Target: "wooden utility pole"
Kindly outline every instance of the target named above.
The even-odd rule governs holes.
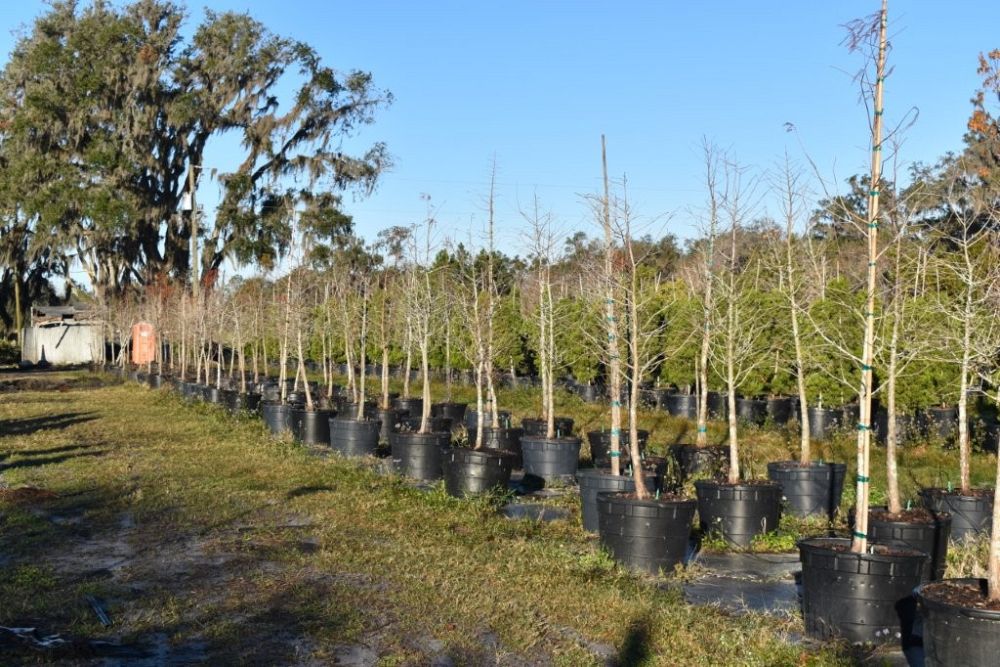
[[[882,160],[883,98],[887,43],[887,0],[883,0],[879,21],[879,37],[874,94],[874,102],[871,144],[871,168],[868,201],[867,230],[868,247],[866,304],[864,314],[865,318],[859,403],[859,420],[857,426],[857,461],[855,526],[853,530],[852,549],[853,553],[866,553],[868,544],[867,530],[868,526],[870,479],[871,411],[872,404],[873,368],[875,326],[874,315],[876,296],[879,212]]]

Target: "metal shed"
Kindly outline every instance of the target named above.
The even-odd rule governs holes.
[[[53,365],[61,365],[89,363],[100,359],[104,348],[103,326],[96,312],[86,307],[69,305],[71,306],[32,306],[30,325],[23,329],[21,357],[22,361],[36,364],[43,361]]]

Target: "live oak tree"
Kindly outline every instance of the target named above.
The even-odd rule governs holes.
[[[161,0],[139,0],[121,6],[97,1],[87,5],[61,0],[53,3],[18,42],[0,76],[0,138],[4,152],[3,188],[16,194],[30,229],[46,238],[55,251],[76,254],[98,295],[162,275],[186,280],[194,261],[200,263],[199,275],[212,275],[224,259],[272,265],[290,240],[293,205],[318,193],[332,193],[320,204],[337,212],[343,190],[370,191],[389,161],[385,146],[377,143],[355,156],[345,152],[343,141],[374,120],[377,110],[392,101],[389,94],[376,88],[369,74],[359,71],[342,72],[325,65],[310,45],[274,34],[247,14],[208,11],[186,39],[182,6]],[[223,195],[213,223],[203,230],[201,257],[191,258],[192,215],[178,213],[182,201],[211,170],[205,163],[212,140],[224,134],[238,136],[239,157],[233,169],[215,174]]]

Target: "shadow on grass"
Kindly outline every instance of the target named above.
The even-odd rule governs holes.
[[[336,487],[325,485],[317,485],[315,486],[302,486],[292,489],[286,493],[286,498],[290,500],[296,498],[304,496],[327,492],[334,492]]]
[[[27,435],[42,431],[63,430],[74,425],[95,420],[97,416],[92,412],[68,412],[41,417],[22,419],[0,420],[0,436],[14,436]]]
[[[86,457],[99,457],[106,454],[106,450],[97,450],[95,451],[80,451],[53,456],[19,458],[13,462],[0,464],[0,473],[9,470],[36,467],[58,464],[72,459]]]
[[[620,667],[635,667],[646,664],[651,657],[650,642],[650,623],[648,618],[644,615],[633,619],[629,626],[628,630],[618,654],[617,659],[614,664]]]

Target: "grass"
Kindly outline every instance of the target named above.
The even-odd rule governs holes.
[[[257,420],[228,417],[211,406],[185,406],[177,396],[130,385],[48,392],[29,391],[0,395],[0,474],[10,488],[0,501],[0,625],[31,626],[77,640],[55,653],[21,652],[12,661],[43,664],[56,657],[84,665],[95,659],[79,640],[99,638],[141,648],[164,640],[171,651],[215,664],[332,663],[345,646],[368,646],[384,665],[422,665],[445,653],[457,664],[605,664],[608,652],[622,664],[749,665],[844,664],[847,659],[833,647],[795,646],[786,639],[802,630],[799,620],[755,615],[732,617],[718,610],[686,605],[678,589],[616,567],[572,519],[547,523],[507,520],[497,515],[493,500],[459,501],[437,491],[421,492],[398,478],[380,476],[368,466],[332,457],[322,458],[299,446],[271,439]],[[115,625],[103,629],[84,598],[89,594],[104,601]],[[561,398],[586,427],[598,421],[600,409]],[[524,414],[531,412],[529,398],[517,390],[504,395],[505,404]],[[8,428],[26,422],[37,428],[30,430]]]

